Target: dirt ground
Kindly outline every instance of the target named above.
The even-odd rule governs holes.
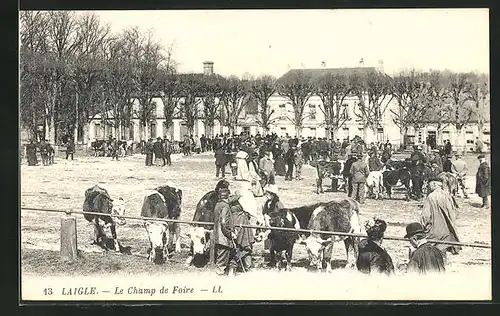
[[[102,157],[76,156],[73,162],[57,157],[55,165],[30,167],[23,162],[21,169],[21,206],[26,207],[81,210],[86,189],[96,184],[106,188],[113,198],[123,197],[127,202],[127,215],[139,216],[145,190],[170,182],[183,190],[182,219],[191,221],[197,201],[216,185],[214,160],[211,154],[194,155],[189,157],[174,155],[171,167],[144,167],[144,156],[138,154],[123,158],[118,162]],[[188,250],[184,246],[181,253],[175,253],[168,263],[155,265],[147,261],[148,238],[140,222],[128,220],[126,225],[116,228],[120,244],[127,249],[127,253],[104,252],[90,244],[93,238],[93,227],[80,215],[76,215],[79,259],[72,263],[65,263],[59,258],[61,214],[21,210],[21,266],[23,274],[42,276],[64,276],[135,275],[139,272],[149,275],[158,275],[183,273],[204,274],[206,270],[184,264]],[[405,202],[402,194],[395,194],[392,200],[367,200],[360,210],[361,224],[375,215],[389,222],[386,235],[395,236],[404,236],[406,223],[418,220],[420,209],[415,202]],[[491,244],[490,211],[478,208],[481,201],[477,195],[471,194],[469,199],[457,198],[460,208],[457,213],[457,227],[461,241]],[[314,168],[304,166],[302,181],[284,181],[283,177],[277,177],[281,198],[287,208],[345,197],[345,193],[333,193],[315,194]],[[447,272],[462,275],[470,268],[487,275],[491,269],[491,253],[489,249],[464,247],[458,256],[448,256]],[[407,243],[387,240],[383,244],[393,259],[395,266],[408,261]],[[294,249],[293,270],[308,271],[307,255],[303,245],[297,244]],[[473,155],[466,157],[469,168],[467,182],[470,192],[474,191],[477,160]],[[255,245],[255,262],[258,270],[262,271],[267,256],[261,242]],[[335,266],[341,270],[346,258],[342,242],[334,246]],[[239,188],[238,182],[233,180],[226,169],[233,189]]]

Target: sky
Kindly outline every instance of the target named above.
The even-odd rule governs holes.
[[[329,68],[359,66],[362,58],[365,66],[378,66],[382,60],[385,73],[392,74],[405,69],[413,68],[426,71],[430,69],[447,69],[458,72],[465,71],[489,72],[489,13],[487,9],[352,9],[348,10],[247,10],[125,11],[95,11],[104,23],[109,23],[112,31],[117,33],[129,26],[138,26],[142,31],[151,30],[164,47],[172,46],[174,58],[178,64],[178,72],[203,72],[203,61],[214,61],[214,72],[225,76],[249,74],[253,76],[268,74],[279,77],[292,68],[322,68],[322,61]]]

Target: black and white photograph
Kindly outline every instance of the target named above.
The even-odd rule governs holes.
[[[324,301],[492,300],[489,9],[438,9],[206,10],[48,10],[19,12],[19,61],[20,265],[22,301],[271,301],[305,300]]]

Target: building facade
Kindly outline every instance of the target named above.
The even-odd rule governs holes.
[[[457,130],[453,125],[449,125],[439,130],[435,124],[430,123],[417,130],[409,128],[406,139],[402,139],[398,126],[394,123],[391,109],[396,110],[397,104],[395,99],[387,97],[381,105],[385,110],[381,115],[380,126],[374,131],[365,127],[356,114],[359,110],[359,99],[353,95],[347,97],[343,102],[344,114],[348,119],[335,133],[331,132],[328,136],[328,130],[325,125],[325,117],[322,107],[322,102],[319,96],[313,95],[308,100],[305,107],[303,125],[300,137],[328,137],[342,139],[359,136],[365,139],[368,143],[376,141],[396,144],[407,143],[405,144],[422,143],[434,140],[437,145],[442,145],[445,139],[455,143],[458,138]],[[155,118],[142,127],[138,117],[132,117],[130,126],[117,128],[111,127],[98,115],[91,120],[88,127],[88,135],[85,139],[88,144],[95,139],[103,139],[110,136],[121,139],[138,141],[152,137],[166,137],[176,141],[182,140],[184,135],[188,135],[188,129],[183,119],[179,117],[174,119],[172,127],[166,128],[162,99],[159,97],[152,99],[155,106]],[[280,136],[296,136],[296,129],[292,122],[293,114],[293,108],[290,100],[278,94],[274,94],[268,101],[269,108],[275,112],[272,117],[274,121],[269,131]],[[254,134],[264,134],[263,128],[258,125],[256,100],[247,100],[248,104],[241,113],[235,131],[238,135],[243,132]],[[195,123],[193,134],[197,136],[205,135],[210,136],[229,132],[229,128],[216,121],[214,127],[210,129],[203,123],[203,118],[198,118]],[[473,149],[476,138],[480,136],[479,124],[472,122],[464,128],[464,138],[463,142],[467,150]],[[307,69],[313,74],[322,74],[329,71],[355,71],[359,72],[368,71],[382,71],[374,67],[359,67],[357,68],[327,69]],[[486,145],[490,143],[489,119],[483,126],[482,138]],[[204,62],[204,75],[213,74],[213,62]],[[202,113],[203,103],[200,98],[199,103],[199,112]],[[139,102],[135,101],[133,107],[137,111]],[[463,147],[459,145],[457,149]],[[182,98],[179,102],[183,102]]]

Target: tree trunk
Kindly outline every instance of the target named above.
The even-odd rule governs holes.
[[[303,130],[302,126],[298,125],[295,125],[295,129],[296,135],[299,139],[300,138],[302,133],[302,128]]]
[[[478,122],[478,132],[479,132],[478,136],[480,141],[483,142],[484,134],[483,132],[484,128],[484,123],[482,119],[481,118]]]
[[[368,126],[364,126],[363,131],[363,138],[365,142],[365,143],[369,143],[370,141],[369,133],[371,128]]]
[[[91,143],[89,135],[89,125],[88,123],[83,126],[83,140],[82,138],[83,143],[87,145],[88,148],[90,144]]]
[[[55,119],[53,113],[51,116],[50,114],[50,119],[49,119],[47,128],[48,132],[48,140],[50,144],[55,145],[56,143],[55,123]],[[44,136],[47,137],[47,135]]]
[[[333,127],[332,129],[331,127],[331,131],[327,134],[329,134],[332,140],[336,140],[338,136],[338,128]]]
[[[400,148],[404,147],[404,140],[407,132],[406,132],[405,128],[401,127],[400,128]]]

